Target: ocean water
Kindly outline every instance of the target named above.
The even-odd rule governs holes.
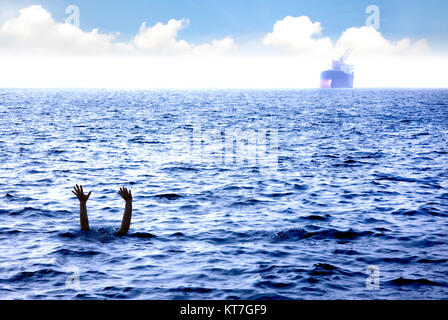
[[[448,299],[448,90],[308,90],[126,91],[86,90],[23,90],[1,89],[0,99],[0,299]],[[124,238],[113,235],[120,223],[125,204],[116,192],[123,186],[132,189],[134,196],[134,211],[130,234]],[[80,232],[78,201],[70,191],[76,183],[93,192],[88,204],[91,232]],[[232,133],[244,142],[227,144]]]

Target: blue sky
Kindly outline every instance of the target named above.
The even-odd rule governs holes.
[[[273,23],[287,16],[299,16],[304,15],[322,23],[323,35],[336,38],[347,28],[352,26],[361,27],[366,20],[365,8],[373,3],[381,9],[381,33],[390,40],[397,40],[407,36],[413,39],[426,38],[433,48],[443,48],[447,46],[448,38],[448,1],[444,0],[409,1],[401,0],[340,0],[231,0],[224,1],[210,0],[173,0],[169,1],[151,0],[118,1],[102,0],[8,0],[0,1],[0,8],[4,13],[0,17],[3,21],[14,14],[14,9],[25,7],[38,3],[52,13],[56,20],[63,21],[66,15],[65,8],[71,4],[79,6],[81,13],[81,29],[86,30],[97,28],[106,33],[115,32],[122,32],[121,39],[126,40],[134,36],[143,21],[147,21],[150,26],[158,22],[166,22],[170,19],[189,18],[191,24],[181,32],[182,38],[188,41],[206,41],[220,37],[231,36],[238,40],[252,39],[272,30]]]
[[[448,87],[445,76],[448,70],[448,0],[238,0],[173,0],[169,1],[153,0],[116,1],[104,0],[0,0],[0,68],[4,76],[0,78],[0,87],[78,87],[119,88],[280,88],[315,87],[321,71],[348,48],[354,49],[347,62],[356,66],[356,87]],[[366,7],[376,5],[380,10],[380,30],[366,26]],[[67,17],[66,8],[74,4],[80,9],[80,24],[65,23]]]

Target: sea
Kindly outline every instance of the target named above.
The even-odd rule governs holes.
[[[448,90],[438,89],[268,90],[130,90],[0,89],[0,299],[153,299],[160,300],[183,299],[207,300],[214,299],[311,299],[448,299]],[[119,187],[131,188],[133,195],[132,228],[127,236],[117,236],[125,204],[118,194]],[[75,184],[82,185],[85,192],[92,191],[87,207],[91,231],[80,231],[79,202],[71,192]]]

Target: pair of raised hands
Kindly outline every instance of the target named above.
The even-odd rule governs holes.
[[[82,185],[80,186],[76,185],[71,193],[75,194],[78,199],[81,203],[86,203],[88,200],[92,192],[90,191],[86,196],[84,193]],[[132,202],[132,195],[131,191],[126,188],[120,188],[119,192],[118,192],[123,199],[127,202]]]

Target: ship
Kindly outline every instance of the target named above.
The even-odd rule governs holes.
[[[320,88],[353,88],[354,74],[354,66],[345,64],[345,62],[352,50],[348,48],[344,55],[339,59],[332,61],[332,69],[326,70],[321,73],[320,82]]]

